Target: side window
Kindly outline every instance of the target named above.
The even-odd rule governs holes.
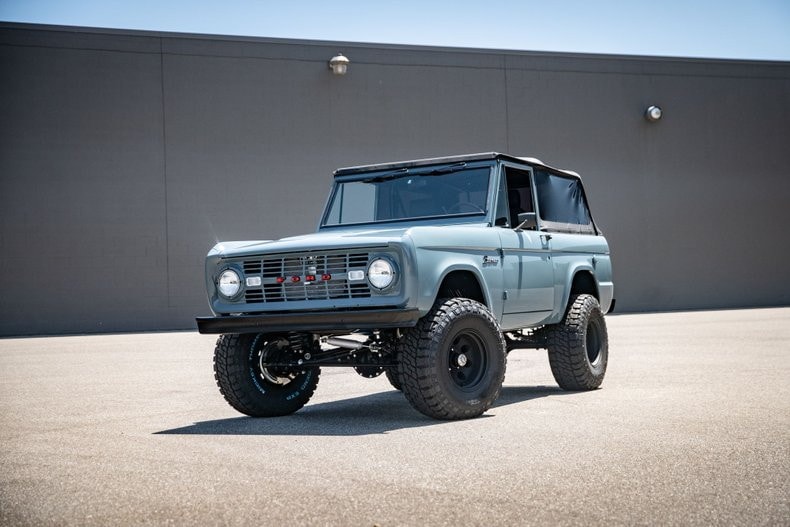
[[[535,179],[539,210],[541,218],[549,229],[565,232],[582,233],[594,233],[590,212],[587,206],[581,182],[576,178],[562,176],[544,171],[535,171]]]
[[[506,166],[505,171],[507,183],[507,196],[510,213],[510,225],[514,227],[519,224],[518,215],[527,212],[534,212],[534,207],[530,182],[530,172],[516,169]]]
[[[505,176],[500,179],[497,196],[497,200],[495,222],[495,226],[509,227],[513,227],[509,214],[507,194],[507,188],[505,182]]]

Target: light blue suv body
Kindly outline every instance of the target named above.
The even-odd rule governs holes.
[[[216,317],[198,319],[200,331],[213,333],[259,331],[316,331],[325,332],[412,326],[427,313],[446,288],[459,287],[488,307],[505,331],[560,322],[574,287],[597,297],[604,313],[614,304],[612,270],[608,244],[588,213],[589,224],[577,226],[543,220],[538,199],[532,200],[537,224],[533,230],[517,229],[511,211],[504,212],[508,171],[530,175],[531,196],[537,196],[534,173],[540,170],[572,182],[580,181],[577,174],[555,169],[534,160],[491,153],[342,169],[335,172],[335,185],[317,233],[271,241],[222,242],[209,251],[206,263],[206,283],[210,306]],[[427,174],[439,166],[479,172],[486,180],[487,191],[483,211],[452,209],[452,213],[442,216],[412,217],[347,224],[329,216],[341,184],[373,179],[406,168],[400,176]],[[349,280],[348,272],[366,269],[370,261],[382,255],[394,263],[395,284],[381,291],[365,281]],[[239,293],[230,299],[220,294],[217,287],[218,276],[227,269],[235,270],[242,280]],[[349,267],[339,261],[348,256],[360,255]],[[316,280],[305,279],[314,263]],[[320,280],[327,273],[331,280]]]

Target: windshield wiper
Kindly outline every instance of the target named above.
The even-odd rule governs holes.
[[[404,168],[362,180],[365,183],[376,183],[390,180],[405,176],[406,175],[425,176],[445,174],[454,172],[465,169],[468,164],[465,162],[461,162],[450,165],[447,165],[421,171],[412,171],[408,168]]]
[[[455,172],[466,168],[467,164],[466,162],[461,162],[450,165],[435,168],[425,172],[418,172],[414,175],[433,175],[449,173]]]
[[[391,180],[405,175],[409,173],[408,168],[403,168],[398,170],[362,180],[363,183],[376,183]]]

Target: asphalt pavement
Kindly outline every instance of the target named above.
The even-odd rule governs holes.
[[[554,383],[544,351],[521,350],[510,353],[504,390],[495,407],[477,420],[438,422],[418,414],[383,376],[369,381],[346,369],[325,369],[313,400],[295,416],[267,419],[244,418],[225,403],[215,385],[211,366],[214,337],[187,332],[11,339],[0,339],[0,525],[449,525],[790,525],[790,308],[607,316],[610,338],[609,371],[601,389],[583,393],[564,393]]]

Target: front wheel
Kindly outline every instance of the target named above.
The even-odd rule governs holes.
[[[220,391],[228,403],[239,412],[254,417],[267,417],[287,415],[295,412],[304,406],[314,393],[319,379],[320,372],[318,368],[297,369],[283,364],[296,364],[298,351],[286,337],[262,334],[226,334],[219,337],[215,348],[214,361],[215,378]]]
[[[415,409],[428,416],[439,419],[464,419],[478,416],[490,408],[499,395],[504,378],[506,361],[505,343],[497,322],[485,306],[473,300],[464,298],[452,298],[437,301],[432,310],[420,320],[414,328],[409,329],[401,340],[399,352],[398,375],[404,394]]]
[[[608,361],[608,335],[603,313],[596,298],[588,294],[582,294],[571,297],[563,322],[550,328],[548,334],[548,356],[553,376],[562,389],[574,391],[591,390],[599,387],[604,379]]]

